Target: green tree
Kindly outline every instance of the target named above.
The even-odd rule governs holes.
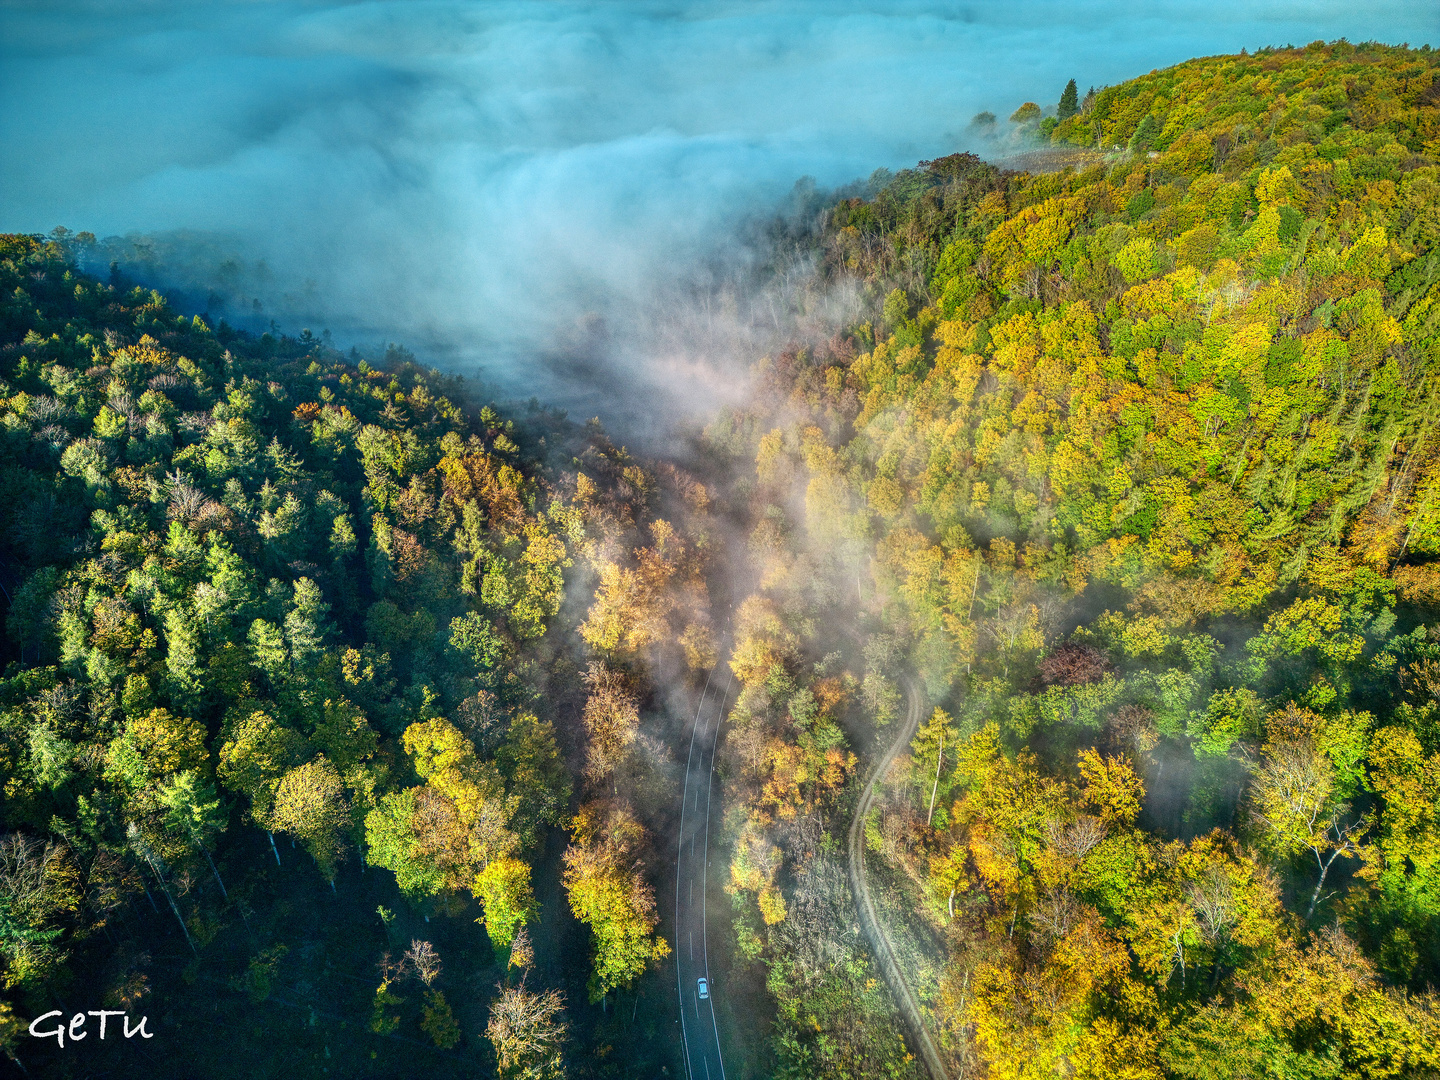
[[[215,865],[211,852],[216,836],[228,826],[228,813],[215,791],[213,784],[205,780],[193,769],[176,774],[159,788],[159,801],[166,811],[165,820],[168,827],[180,835],[187,837],[192,847],[204,855],[223,896],[228,900],[228,893]]]
[[[333,884],[337,864],[343,855],[343,841],[350,819],[344,784],[334,766],[321,754],[311,761],[285,773],[277,785],[270,817],[276,829],[287,832],[298,838],[315,860],[326,880]]]
[[[538,906],[533,897],[530,866],[514,856],[501,856],[490,861],[482,868],[475,881],[473,890],[484,911],[483,922],[490,937],[497,950],[508,949],[518,930],[538,914]]]
[[[1061,94],[1057,108],[1057,119],[1062,122],[1073,116],[1079,111],[1078,96],[1078,89],[1076,81],[1072,78],[1068,81]]]
[[[508,791],[519,800],[512,822],[524,848],[530,848],[540,842],[545,826],[558,825],[570,799],[572,787],[570,777],[557,744],[553,725],[547,721],[541,721],[531,713],[519,713],[511,722],[504,741],[496,752],[496,761],[506,778]]]
[[[417,787],[383,794],[364,820],[368,862],[395,872],[398,886],[405,895],[415,900],[438,893],[446,886],[446,875],[434,860],[433,855],[417,836],[415,823]]]
[[[1129,140],[1128,149],[1133,153],[1142,153],[1149,150],[1160,130],[1160,126],[1152,114],[1147,113],[1142,119]]]

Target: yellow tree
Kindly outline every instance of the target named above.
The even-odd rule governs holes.
[[[590,926],[595,940],[594,970],[588,985],[591,1001],[598,1001],[614,988],[630,984],[650,963],[669,955],[669,945],[654,933],[659,920],[653,888],[644,879],[638,852],[646,834],[628,810],[591,803],[581,808],[572,825],[572,841],[564,855],[564,881],[573,913]]]

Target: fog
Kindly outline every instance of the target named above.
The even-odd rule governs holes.
[[[709,274],[733,275],[752,255],[738,222],[774,211],[802,175],[825,187],[965,148],[967,119],[983,108],[1005,116],[1025,99],[1052,106],[1068,77],[1096,87],[1198,55],[1325,38],[1428,41],[1440,12],[1436,2],[1181,2],[847,3],[842,0],[729,3],[402,2],[328,3],[92,2],[0,6],[0,230],[70,229],[155,238],[151,261],[137,270],[240,325],[330,328],[338,345],[403,340],[424,358],[485,375],[512,393],[545,395],[587,410],[601,391],[637,412],[635,394],[663,384],[687,400],[709,405],[737,384],[720,355],[760,346],[745,307],[724,301],[695,319],[691,309]],[[676,283],[702,283],[682,299]]]

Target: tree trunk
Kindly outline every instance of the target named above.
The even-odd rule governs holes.
[[[1317,862],[1320,867],[1320,876],[1310,902],[1306,917],[1307,923],[1313,916],[1330,866],[1338,856],[1342,853],[1342,849],[1338,848],[1331,855],[1329,860],[1321,861],[1317,852]]]
[[[154,872],[165,896],[181,928],[186,941],[194,954],[198,956],[198,951],[195,947],[183,918],[164,880],[155,865],[151,862],[152,873]]]
[[[187,943],[191,949],[193,954],[198,956],[198,952],[189,933],[188,928],[183,919],[174,900],[167,887],[165,886],[164,891],[174,914],[182,929],[183,934]]]
[[[930,803],[929,812],[927,816],[927,828],[931,825],[933,818],[933,813],[936,797],[938,790],[938,781],[941,770],[941,764],[943,760],[943,727],[939,739],[939,749],[937,755],[937,766],[934,784],[932,787],[932,796]]]
[[[207,849],[202,848],[212,871],[214,877],[222,892],[224,899],[228,902],[228,892],[225,887],[211,856]]]
[[[270,845],[278,866],[282,865],[280,859],[273,837],[273,832],[267,830],[267,835],[269,838]]]

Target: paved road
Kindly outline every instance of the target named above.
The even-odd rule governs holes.
[[[713,1005],[715,995],[724,992],[724,986],[717,986],[709,971],[706,944],[706,881],[715,749],[733,674],[722,675],[718,668],[710,676],[697,708],[687,762],[677,855],[676,934],[674,948],[684,1054],[689,1080],[724,1080],[724,1069]],[[710,999],[700,1000],[697,982],[702,977],[709,981]]]
[[[895,740],[886,751],[871,776],[858,803],[848,836],[848,866],[851,886],[863,933],[877,959],[882,974],[910,1031],[912,1047],[916,1049],[933,1080],[948,1080],[948,1075],[921,1012],[917,999],[895,960],[894,951],[883,924],[876,916],[864,867],[864,822],[872,806],[877,782],[885,775],[896,757],[912,740],[918,727],[923,707],[920,693],[911,679],[903,680],[907,700],[907,713]]]

